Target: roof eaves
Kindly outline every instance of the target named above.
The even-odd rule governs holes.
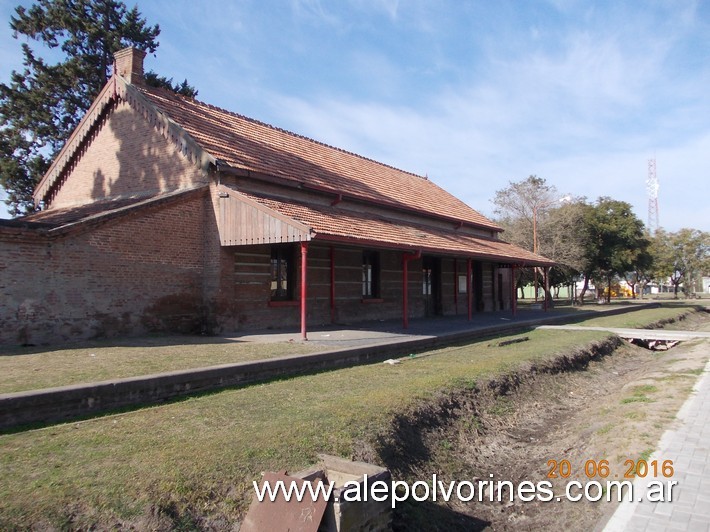
[[[189,133],[166,113],[161,110],[146,96],[142,90],[119,77],[122,83],[119,95],[144,117],[144,119],[168,140],[173,142],[180,150],[183,155],[200,169],[206,172],[212,166],[216,165],[217,159],[203,148]]]
[[[532,258],[512,257],[494,253],[466,252],[460,250],[446,249],[421,245],[414,245],[402,243],[396,243],[384,242],[374,239],[337,235],[333,235],[325,233],[316,233],[313,239],[322,242],[345,243],[361,247],[370,247],[380,249],[411,251],[419,251],[425,253],[430,253],[436,255],[451,255],[460,257],[493,260],[501,263],[512,264],[523,267],[540,266],[551,266],[556,263],[540,256],[539,259]]]
[[[77,220],[44,230],[47,235],[53,237],[91,227],[95,225],[131,214],[138,210],[143,209],[170,204],[174,202],[183,201],[193,195],[198,195],[207,191],[209,185],[205,184],[151,197],[146,199],[140,200],[135,203],[117,208],[93,214]]]
[[[78,125],[53,161],[49,168],[35,188],[33,194],[34,202],[36,206],[46,198],[64,170],[69,164],[89,134],[94,125],[102,116],[108,106],[115,102],[117,98],[115,77],[109,80],[92,104]]]
[[[337,199],[336,204],[344,200],[362,204],[379,206],[397,210],[409,214],[416,214],[431,219],[453,224],[458,229],[464,226],[490,231],[501,232],[502,228],[494,223],[488,224],[476,223],[455,217],[448,217],[428,211],[393,201],[375,200],[345,193],[336,189],[312,184],[294,178],[290,179],[282,177],[232,165],[219,158],[216,162],[216,167],[219,172],[276,184],[283,186],[317,193],[332,197]]]

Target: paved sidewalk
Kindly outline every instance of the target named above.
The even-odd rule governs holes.
[[[659,477],[655,480],[665,483],[670,480],[678,481],[672,492],[672,500],[668,502],[638,502],[640,496],[645,499],[646,487],[653,477],[649,476],[644,479],[637,479],[634,484],[634,496],[637,502],[625,502],[620,505],[604,529],[605,532],[633,531],[631,532],[678,530],[692,532],[699,531],[710,532],[710,360],[701,377],[696,384],[690,397],[678,413],[679,427],[668,431],[663,435],[657,450],[647,461],[658,460],[659,466],[665,460],[673,460],[674,473],[671,478]]]
[[[402,343],[412,340],[450,336],[468,332],[482,332],[488,334],[507,333],[506,329],[529,326],[536,327],[545,323],[563,323],[579,321],[594,317],[628,312],[653,307],[657,303],[650,301],[644,301],[625,305],[572,307],[564,306],[547,311],[527,308],[521,309],[514,315],[509,311],[475,313],[471,322],[466,315],[409,319],[409,329],[403,329],[401,319],[359,323],[355,325],[339,325],[315,327],[310,328],[307,335],[309,344],[320,345],[329,349],[338,349]],[[223,336],[228,340],[263,343],[292,341],[301,341],[300,331],[265,330],[226,334]]]
[[[315,329],[309,333],[309,343],[325,348],[319,352],[226,364],[44,389],[4,394],[0,394],[0,431],[25,424],[60,421],[142,404],[156,403],[179,396],[289,376],[310,371],[320,371],[374,362],[489,336],[518,333],[545,323],[558,323],[575,321],[597,315],[611,315],[641,309],[644,305],[627,305],[595,310],[558,309],[548,312],[537,310],[521,311],[514,317],[510,311],[476,315],[473,321],[460,317],[412,320],[409,329],[403,330],[400,322],[380,322],[365,324],[357,328],[338,326]],[[263,334],[244,334],[224,335],[225,340],[260,342],[301,342],[299,333],[263,330]]]

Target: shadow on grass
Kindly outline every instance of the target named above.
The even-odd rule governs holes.
[[[411,499],[399,503],[394,511],[392,531],[397,532],[402,532],[416,530],[439,531],[463,530],[470,531],[481,531],[490,527],[491,522],[458,512],[451,508],[428,501],[417,502]]]
[[[245,343],[245,341],[234,338],[230,338],[219,336],[186,335],[170,334],[160,334],[156,333],[137,337],[121,337],[71,341],[65,343],[19,346],[0,345],[0,356],[18,356],[29,355],[54,351],[62,351],[84,349],[95,349],[121,347],[161,347],[190,345]]]
[[[374,351],[355,360],[344,359],[339,363],[317,368],[312,368],[301,371],[296,370],[291,373],[247,382],[226,385],[218,385],[211,390],[188,391],[183,395],[134,404],[121,407],[110,407],[103,411],[96,411],[70,418],[24,424],[9,428],[0,428],[0,434],[14,433],[67,423],[73,423],[170,404],[215,394],[227,390],[292,379],[305,375],[312,375],[358,365],[374,364],[393,356],[404,356],[395,343],[382,350]],[[446,343],[446,347],[455,348],[493,339],[504,338],[529,332],[532,327],[526,327],[524,323],[520,323],[515,333],[491,331],[487,334],[481,334],[478,338],[452,339]],[[193,345],[199,343],[229,343],[237,341],[222,337],[199,337],[158,336],[150,338],[154,345],[184,345],[177,340],[184,338],[193,340]],[[415,348],[403,350],[411,354],[425,352],[444,347],[444,345]],[[589,319],[589,314],[583,316],[565,315],[565,322],[575,322]],[[135,345],[146,345],[145,337],[120,340],[126,344],[135,342]],[[678,302],[677,306],[688,306],[687,303]],[[706,310],[703,306],[695,305],[699,309]],[[426,455],[421,458],[426,460]]]

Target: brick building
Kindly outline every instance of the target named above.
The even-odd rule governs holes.
[[[410,317],[463,314],[475,319],[475,312],[514,308],[516,292],[511,287],[515,267],[552,265],[550,261],[498,239],[501,228],[427,179],[203,103],[143,84],[143,52],[130,48],[116,53],[115,72],[33,193],[41,212],[0,224],[0,344],[35,343],[159,330],[216,332],[271,327],[300,327],[305,336],[307,326],[401,317],[405,328]]]

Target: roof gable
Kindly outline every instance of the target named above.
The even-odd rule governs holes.
[[[102,90],[52,163],[50,167],[36,187],[33,195],[36,206],[41,202],[50,202],[63,183],[64,178],[72,170],[93,141],[97,138],[97,134],[102,124],[119,106],[120,101],[126,102],[144,121],[160,135],[178,147],[179,152],[192,164],[205,171],[216,162],[214,158],[208,153],[183,129],[153,105],[135,86],[128,83],[119,76],[113,76]]]
[[[314,190],[426,216],[463,223],[495,231],[501,231],[499,226],[426,178],[393,167],[192,99],[186,98],[166,90],[132,85],[118,75],[113,75],[56,158],[35,190],[35,202],[50,201],[63,179],[92,140],[94,131],[119,100],[125,101],[155,130],[179,147],[181,153],[198,167],[206,171],[209,167],[223,165],[230,170]]]

